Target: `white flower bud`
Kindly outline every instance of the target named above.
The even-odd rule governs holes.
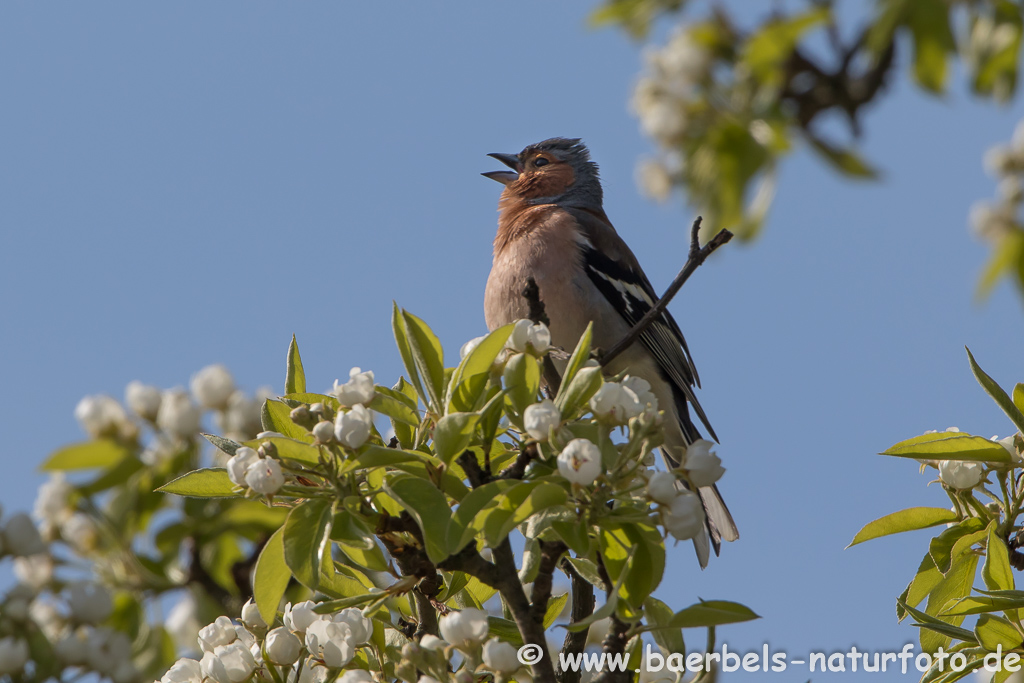
[[[90,624],[96,624],[107,618],[113,610],[113,603],[109,591],[101,585],[90,582],[75,582],[68,587],[68,604],[71,618],[79,623]]]
[[[317,621],[322,619],[322,616],[314,611],[316,603],[308,600],[294,605],[289,602],[286,606],[283,615],[283,622],[287,628],[291,631],[299,633],[304,633],[310,625]]]
[[[536,354],[543,354],[550,348],[551,344],[550,332],[547,327],[541,323],[534,324],[530,319],[519,319],[515,324],[507,342],[506,347],[518,352],[532,351]]]
[[[516,649],[509,644],[501,641],[496,638],[492,638],[484,644],[482,654],[485,665],[492,670],[501,673],[512,673],[519,669],[521,665],[518,659]]]
[[[421,675],[417,681],[417,683],[441,683],[437,679],[427,675]]]
[[[323,620],[318,620],[310,625],[306,631],[305,642],[307,648],[314,657],[323,661],[325,665],[331,668],[340,668],[349,663],[355,654],[356,646],[348,623]]]
[[[658,412],[658,399],[652,391],[649,383],[644,379],[640,377],[627,375],[621,382],[622,386],[632,392],[636,397],[643,411],[654,413]]]
[[[335,420],[335,436],[338,441],[349,448],[356,449],[363,445],[370,436],[373,425],[372,412],[360,404],[356,404],[347,412],[339,411]]]
[[[663,522],[667,531],[678,540],[687,540],[696,537],[704,529],[704,514],[702,505],[698,496],[690,492],[679,492],[665,511]]]
[[[603,471],[600,449],[587,439],[578,438],[571,440],[557,457],[557,465],[560,474],[572,483],[584,486],[590,486]]]
[[[121,426],[127,419],[122,406],[113,398],[103,395],[96,395],[83,397],[75,408],[75,416],[87,434],[94,438],[117,435],[120,431]]]
[[[250,629],[266,629],[268,626],[260,613],[256,603],[250,598],[243,606],[241,612],[241,620],[244,625]]]
[[[284,485],[285,479],[279,463],[271,458],[261,458],[250,464],[246,471],[245,482],[254,492],[271,497]]]
[[[226,407],[228,400],[235,391],[235,385],[232,376],[225,366],[217,364],[205,367],[194,375],[191,380],[190,387],[193,395],[201,406],[211,409],[222,409]]]
[[[524,412],[524,422],[525,428],[529,435],[539,441],[546,441],[552,428],[556,429],[561,423],[561,414],[551,399],[545,399],[539,403],[533,404],[527,407]]]
[[[213,652],[216,647],[226,645],[231,643],[238,639],[237,631],[234,624],[231,619],[225,616],[219,616],[215,621],[200,629],[198,637],[198,642],[201,648],[205,652]]]
[[[200,430],[201,411],[199,407],[193,403],[188,394],[180,388],[164,391],[157,417],[157,425],[163,432],[180,439],[187,439],[196,435]]]
[[[367,671],[363,669],[351,669],[346,671],[337,679],[337,683],[373,683],[373,676]]]
[[[375,396],[374,375],[372,371],[363,372],[359,367],[353,367],[350,371],[350,380],[342,385],[336,379],[332,393],[337,397],[340,404],[346,407],[350,407],[360,404],[369,404]]]
[[[302,642],[285,627],[280,627],[270,631],[266,636],[265,647],[267,655],[272,662],[279,665],[291,665],[297,661],[302,651]]]
[[[460,349],[460,360],[466,358],[485,338],[485,336],[479,336],[467,341]]]
[[[200,664],[202,672],[206,677],[211,678],[218,683],[241,683],[251,676],[256,667],[256,663],[252,654],[243,643],[237,641],[232,643],[216,647],[214,651],[205,653]]]
[[[60,526],[60,532],[62,539],[81,554],[86,554],[95,549],[99,539],[99,532],[96,524],[91,517],[83,513],[75,512]]]
[[[466,608],[460,611],[454,611],[442,617],[439,622],[441,636],[448,642],[461,649],[470,648],[481,642],[487,637],[489,629],[488,616],[485,611],[472,608]]]
[[[707,440],[699,439],[688,446],[681,465],[687,472],[688,477],[693,484],[698,487],[710,486],[716,483],[726,471],[721,465],[721,460],[710,449],[716,445]]]
[[[330,443],[334,438],[334,425],[332,422],[324,420],[319,422],[312,427],[312,433],[318,442],[323,443]]]
[[[146,385],[136,379],[128,384],[125,391],[125,403],[138,416],[147,420],[155,420],[159,410],[162,396],[159,388],[151,385]]]
[[[420,639],[419,644],[422,648],[433,651],[440,651],[449,645],[447,642],[436,636],[429,634],[425,634]]]
[[[237,449],[234,455],[229,458],[226,465],[230,480],[235,484],[239,486],[246,487],[245,477],[249,467],[260,459],[258,454],[254,449],[244,446]]]
[[[352,638],[356,645],[360,645],[368,643],[373,633],[373,624],[372,620],[364,616],[360,610],[355,608],[347,608],[331,616],[334,622],[345,623],[350,627]]]
[[[647,485],[647,493],[650,498],[655,501],[662,504],[669,505],[674,500],[678,493],[677,482],[675,475],[667,472],[655,472],[649,479]]]
[[[945,485],[955,489],[970,489],[979,484],[984,476],[983,468],[981,463],[949,460],[942,460],[938,465],[940,479]]]
[[[639,415],[643,412],[644,408],[634,391],[619,383],[606,381],[588,402],[595,417],[616,425],[626,424],[630,419]]]
[[[55,473],[39,487],[34,504],[33,515],[42,523],[43,527],[49,530],[56,529],[68,519],[74,510],[70,502],[70,498],[75,489],[67,482],[63,473]]]
[[[3,531],[3,546],[5,551],[15,556],[26,556],[35,555],[45,552],[46,548],[38,529],[29,516],[24,513],[17,513],[8,519]]]
[[[8,636],[0,639],[0,674],[13,674],[20,673],[27,662],[29,657],[29,649],[27,641]]]
[[[54,570],[54,560],[47,552],[34,555],[15,558],[13,564],[14,573],[20,583],[30,586],[37,592],[52,581]]]
[[[164,675],[160,680],[163,683],[202,683],[203,677],[202,669],[199,662],[193,659],[185,658],[181,658],[176,661]]]
[[[101,627],[90,630],[89,646],[86,665],[101,675],[111,677],[123,662],[131,657],[132,644],[127,634],[105,627]]]

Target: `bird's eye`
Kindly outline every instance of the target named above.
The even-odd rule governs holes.
[[[549,160],[543,157],[538,157],[534,162],[534,167],[541,167],[548,164]]]

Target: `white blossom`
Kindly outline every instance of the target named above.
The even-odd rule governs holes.
[[[494,671],[502,673],[511,673],[519,669],[521,665],[518,659],[516,649],[510,644],[503,642],[496,638],[492,638],[484,644],[482,653],[484,664],[489,668]]]
[[[5,551],[15,556],[29,556],[45,552],[46,548],[38,529],[27,513],[17,513],[8,519],[3,531],[3,547]]]
[[[237,640],[238,636],[235,626],[231,619],[225,616],[219,616],[215,621],[200,629],[198,636],[198,642],[202,650],[207,653],[212,652],[217,647],[229,644]]]
[[[372,683],[373,679],[372,675],[367,671],[363,669],[351,669],[346,671],[337,679],[337,683]]]
[[[314,657],[323,661],[326,666],[333,668],[340,668],[349,663],[355,654],[356,648],[351,629],[347,623],[324,620],[316,620],[306,630],[305,639],[306,647]]]
[[[163,683],[202,683],[203,677],[202,669],[199,662],[193,659],[185,658],[181,658],[176,661],[164,675],[160,680]]]
[[[54,473],[47,481],[40,485],[34,504],[33,514],[41,522],[44,529],[51,530],[57,529],[75,511],[69,500],[75,489],[67,481],[63,473]]]
[[[342,385],[335,379],[332,393],[337,397],[340,404],[346,407],[350,407],[360,404],[366,404],[372,401],[375,396],[374,375],[372,371],[363,372],[358,366],[350,369],[350,379]]]
[[[279,463],[271,458],[261,458],[250,464],[246,471],[245,481],[249,488],[257,493],[268,496],[274,495],[284,485],[285,479]]]
[[[127,634],[107,627],[100,627],[89,630],[90,637],[88,645],[87,666],[102,675],[111,676],[119,669],[122,663],[130,658],[132,646],[131,641]]]
[[[95,395],[82,398],[77,405],[74,412],[75,416],[87,434],[94,438],[117,435],[127,418],[122,406],[114,399],[105,395]]]
[[[68,633],[56,641],[54,650],[59,661],[66,666],[77,666],[86,664],[88,660],[89,648],[91,640],[90,627],[82,627]]]
[[[311,432],[319,443],[328,443],[334,439],[334,425],[331,421],[322,420],[313,426]]]
[[[635,392],[621,383],[611,382],[605,382],[589,401],[590,408],[596,417],[614,424],[625,424],[632,418],[641,414],[644,408]]]
[[[56,641],[64,630],[64,619],[54,602],[38,597],[29,606],[28,613],[30,618],[51,641]]]
[[[545,353],[551,346],[551,336],[547,326],[541,323],[534,324],[530,319],[519,319],[515,324],[505,347],[521,353],[531,350],[536,353],[541,354]]]
[[[449,645],[447,642],[436,636],[429,634],[425,634],[420,639],[419,644],[422,648],[433,651],[440,651]]]
[[[562,420],[560,412],[551,399],[545,399],[539,403],[532,404],[525,409],[523,417],[525,428],[529,435],[539,441],[547,441],[551,429],[557,429]]]
[[[335,420],[335,436],[338,441],[349,448],[356,449],[363,445],[370,436],[373,425],[373,419],[372,412],[360,404],[356,404],[347,412],[339,411]]]
[[[442,617],[439,622],[440,633],[444,640],[455,646],[463,649],[474,646],[482,641],[487,637],[489,628],[488,621],[488,616],[485,611],[473,608],[466,608],[460,611],[454,611]]]
[[[667,505],[673,501],[679,492],[675,475],[667,472],[657,472],[651,475],[647,483],[647,494],[653,500],[659,503]]]
[[[678,540],[687,540],[695,537],[702,532],[704,525],[704,514],[702,505],[698,496],[690,492],[682,491],[676,496],[666,510],[663,519],[664,526],[669,533]]]
[[[285,627],[280,627],[270,631],[266,636],[265,647],[267,655],[272,662],[281,665],[291,665],[297,661],[302,651],[302,642]]]
[[[179,651],[195,651],[195,646],[198,641],[201,626],[198,616],[198,606],[194,597],[191,593],[187,593],[170,609],[164,623],[164,628]]]
[[[970,462],[950,460],[942,460],[938,465],[940,480],[946,485],[955,489],[970,489],[979,484],[984,476],[982,464],[977,462]]]
[[[687,116],[682,102],[671,99],[659,99],[638,112],[642,129],[649,136],[659,141],[665,142],[674,140],[683,134],[687,125]]]
[[[23,621],[28,618],[30,605],[35,597],[37,592],[36,588],[28,584],[20,583],[10,589],[5,597],[3,605],[3,615],[15,621]]]
[[[162,397],[161,390],[157,387],[134,380],[127,385],[125,392],[125,404],[138,416],[147,420],[155,420],[158,413]]]
[[[13,674],[21,672],[28,660],[29,654],[29,649],[27,641],[11,636],[0,638],[0,674]]]
[[[368,643],[373,633],[373,624],[372,620],[364,616],[360,610],[355,608],[347,608],[338,612],[331,617],[333,621],[347,624],[350,628],[353,641],[358,645]]]
[[[687,471],[687,476],[694,485],[698,487],[711,486],[719,480],[726,470],[721,465],[721,460],[711,450],[716,444],[704,439],[699,439],[688,446],[682,462],[681,467]]]
[[[222,409],[226,407],[228,400],[235,391],[235,384],[232,376],[225,366],[218,364],[204,367],[191,378],[190,387],[193,395],[201,406],[211,409]]]
[[[264,629],[268,626],[260,613],[256,603],[250,598],[243,606],[241,612],[241,622],[251,629]]]
[[[254,449],[243,446],[236,450],[235,454],[228,459],[226,466],[230,480],[236,485],[244,487],[248,486],[245,480],[246,473],[250,466],[255,463],[260,459],[258,454]]]
[[[157,418],[157,424],[160,429],[169,435],[182,439],[190,438],[198,433],[200,427],[201,411],[182,388],[176,388],[164,392]]]
[[[663,163],[658,160],[648,159],[643,161],[637,166],[636,175],[636,181],[639,188],[646,196],[659,202],[664,202],[670,197],[673,185],[673,180],[669,171]]]
[[[560,474],[572,483],[584,486],[590,485],[603,471],[600,449],[587,439],[579,438],[571,440],[557,457],[557,465]]]
[[[250,677],[256,667],[256,663],[251,651],[242,643],[237,641],[229,644],[216,647],[212,652],[206,652],[200,664],[203,674],[219,683],[240,683]]]
[[[645,410],[655,414],[658,410],[658,400],[655,394],[651,391],[651,387],[648,381],[640,377],[628,375],[622,379],[621,385],[633,393],[637,398],[638,403],[642,406],[642,410]]]
[[[46,552],[34,555],[14,558],[13,570],[20,583],[30,586],[38,592],[52,580],[54,571],[54,559]]]
[[[460,349],[460,360],[466,358],[485,338],[485,336],[478,336],[464,343]]]
[[[89,624],[97,624],[108,617],[113,609],[113,603],[109,591],[101,585],[91,582],[82,581],[73,583],[68,586],[68,598],[67,602],[72,619],[80,623]]]
[[[249,440],[262,429],[261,418],[261,413],[263,402],[274,394],[268,387],[258,390],[256,397],[250,397],[240,390],[233,392],[229,398],[225,409],[217,413],[216,417],[219,427],[224,434],[237,440]]]
[[[321,615],[313,611],[317,604],[309,600],[293,605],[289,602],[285,607],[283,615],[283,622],[288,629],[294,632],[300,633],[304,633],[310,625],[322,618]]]
[[[89,515],[77,511],[62,523],[60,529],[61,538],[81,554],[85,554],[95,549],[99,539],[99,531],[95,522]]]

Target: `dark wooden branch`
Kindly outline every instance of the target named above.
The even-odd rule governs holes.
[[[619,619],[614,612],[610,618],[609,628],[602,642],[602,652],[607,653],[606,661],[613,661],[614,657],[624,652],[628,639],[627,634],[630,624]],[[632,671],[614,671],[609,669],[604,671],[593,679],[592,683],[632,683]],[[606,600],[610,598],[615,586],[607,572],[602,555],[598,551],[597,556],[597,565],[599,574],[606,585]]]
[[[527,279],[527,284],[521,295],[528,301],[528,317],[536,324],[543,324],[550,328],[551,324],[544,304],[540,297],[539,287],[532,276]],[[543,359],[543,378],[546,392],[549,398],[553,398],[559,391],[561,377],[549,355],[545,355]]]
[[[670,302],[697,268],[717,249],[731,240],[734,235],[727,230],[722,230],[709,241],[702,249],[699,245],[699,232],[702,219],[699,215],[692,224],[690,249],[687,261],[663,295],[623,338],[601,356],[600,363],[604,368],[615,358],[632,345],[652,322],[662,315]]]
[[[535,443],[531,443],[522,449],[514,462],[500,472],[497,476],[498,479],[522,479],[529,464],[538,457],[538,451]]]
[[[561,567],[570,579],[572,593],[570,618],[573,623],[579,622],[593,614],[595,607],[595,598],[593,586],[579,574],[566,557],[561,560]],[[585,649],[589,633],[589,628],[576,632],[567,632],[561,650],[562,655],[573,658]],[[560,683],[580,683],[582,671],[570,669],[565,670],[557,669],[556,677]]]
[[[531,604],[527,598],[523,586],[518,577],[515,558],[509,539],[505,538],[494,550],[494,566],[499,576],[499,584],[498,589],[511,612],[524,643],[538,645],[541,649],[543,654],[531,668],[535,683],[556,683],[554,668],[547,645],[543,623],[535,620]]]
[[[443,585],[443,580],[423,550],[422,532],[408,513],[404,511],[400,517],[382,516],[376,534],[395,561],[402,576],[416,576],[421,580],[412,591],[416,608],[418,623],[413,635],[417,640],[427,634],[438,636],[439,632],[437,613],[434,606],[434,599],[440,592]],[[416,537],[419,547],[398,542],[395,532],[406,532]]]
[[[553,575],[557,568],[562,555],[567,551],[567,547],[562,541],[551,541],[539,540],[541,555],[538,573],[533,583],[532,596],[532,614],[534,621],[543,627],[543,622],[551,595],[553,580]]]

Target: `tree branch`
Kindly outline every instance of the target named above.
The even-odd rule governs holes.
[[[595,599],[593,586],[579,574],[566,557],[561,560],[561,567],[571,580],[572,595],[571,610],[571,622],[576,623],[590,616],[595,608]],[[572,657],[584,651],[587,642],[589,632],[589,628],[576,632],[567,632],[561,650],[562,655]],[[579,683],[582,671],[571,669],[566,670],[556,669],[556,677],[560,683]],[[560,662],[565,657],[560,657]]]
[[[541,625],[543,630],[543,624],[551,594],[553,581],[553,575],[563,554],[567,551],[567,547],[562,541],[550,541],[540,540],[541,556],[538,573],[533,583],[532,596],[532,615],[535,622]]]
[[[527,279],[527,284],[521,294],[527,300],[529,307],[528,317],[536,324],[543,324],[550,328],[550,320],[547,315],[544,303],[540,299],[539,287],[532,276]],[[543,359],[543,376],[546,392],[549,398],[553,398],[559,392],[561,377],[549,355],[545,355]]]
[[[702,249],[699,244],[699,232],[702,219],[699,215],[694,221],[691,228],[691,243],[687,261],[663,295],[633,327],[627,335],[601,356],[600,365],[605,368],[610,362],[633,344],[640,336],[665,310],[670,302],[697,268],[717,249],[732,239],[733,234],[727,230],[723,230],[716,234]]]
[[[607,654],[605,661],[613,661],[616,656],[624,653],[628,639],[627,634],[630,624],[623,621],[613,612],[610,618],[609,628],[602,643],[602,652]],[[627,670],[619,671],[608,668],[593,679],[592,683],[631,683],[633,673]],[[611,594],[615,587],[608,574],[600,552],[597,552],[597,564],[599,573],[606,586],[606,600],[610,598]]]

